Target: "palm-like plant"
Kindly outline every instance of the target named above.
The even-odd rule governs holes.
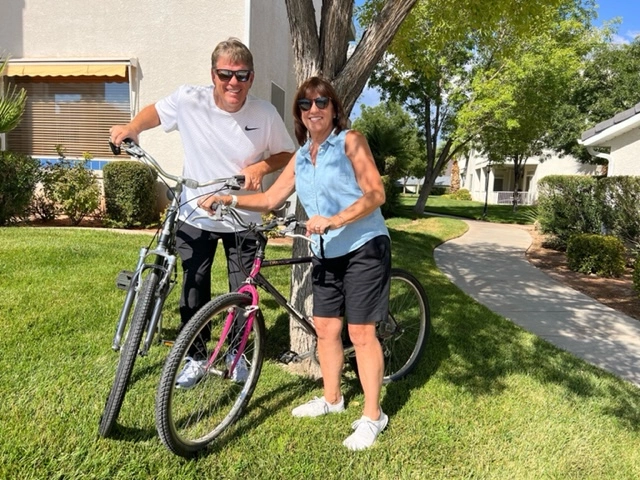
[[[10,131],[16,127],[20,121],[26,105],[26,91],[23,89],[19,89],[14,85],[7,87],[6,91],[0,91],[0,133],[5,133]],[[8,62],[8,58],[0,60],[0,76],[2,75]]]

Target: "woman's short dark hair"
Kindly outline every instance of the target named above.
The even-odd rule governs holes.
[[[294,99],[293,111],[295,135],[298,142],[301,147],[307,140],[308,136],[308,132],[302,121],[301,115],[301,111],[297,103],[299,99],[305,98],[313,92],[320,96],[326,96],[331,100],[334,110],[335,115],[333,119],[334,131],[338,133],[347,128],[347,120],[342,103],[338,97],[336,91],[328,81],[320,77],[315,76],[309,78],[302,83],[298,89]]]

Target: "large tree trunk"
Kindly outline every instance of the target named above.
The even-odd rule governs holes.
[[[351,56],[347,60],[347,52],[351,30],[353,11],[353,0],[326,0],[322,1],[320,28],[318,28],[313,0],[285,0],[288,15],[295,62],[296,79],[298,86],[310,76],[321,75],[332,82],[342,102],[348,117],[376,64],[381,58],[400,26],[418,0],[386,0],[379,14],[368,27]],[[292,305],[309,317],[312,304],[311,291],[310,269],[304,271],[294,268],[292,273],[291,290]],[[300,353],[308,351],[312,342],[308,335],[291,321],[291,350]],[[309,253],[308,243],[300,240],[294,240],[293,251],[294,256],[303,256]],[[305,373],[315,376],[319,374],[319,370],[313,362],[308,361],[302,366],[306,368]],[[301,206],[297,205],[296,214],[306,217]]]
[[[313,299],[312,297],[311,264],[300,264],[293,267],[292,271],[290,296],[292,305],[306,316],[311,319]],[[290,319],[290,340],[291,350],[300,354],[307,352],[314,348],[313,339],[297,322]],[[319,365],[315,362],[316,355],[297,364],[292,366],[293,371],[317,378],[321,376]],[[311,254],[308,242],[300,239],[293,239],[293,257],[303,257]],[[298,219],[308,219],[306,212],[298,201],[295,214]]]

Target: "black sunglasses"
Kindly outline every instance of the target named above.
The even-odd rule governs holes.
[[[250,70],[235,70],[237,71],[226,69],[216,69],[215,71],[217,75],[222,81],[226,82],[231,80],[234,75],[239,82],[247,82],[250,78],[252,71]]]
[[[303,111],[308,111],[311,109],[313,102],[320,110],[325,109],[328,105],[330,101],[329,97],[324,96],[320,96],[314,99],[301,98],[297,100],[297,104],[299,108]]]

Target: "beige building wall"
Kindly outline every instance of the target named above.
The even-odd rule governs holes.
[[[627,175],[640,176],[640,129],[637,128],[613,138],[610,142],[611,150],[611,163],[609,167],[608,176],[623,176]]]
[[[0,7],[0,53],[10,55],[12,59],[137,59],[138,67],[131,81],[136,111],[170,93],[183,83],[210,85],[210,55],[216,44],[230,36],[238,37],[250,47],[255,57],[256,77],[251,93],[271,101],[271,82],[285,90],[286,119],[288,127],[292,125],[290,117],[291,100],[295,90],[289,29],[285,3],[262,0],[209,1],[193,0],[106,0],[5,0]],[[182,166],[182,149],[178,132],[167,134],[159,128],[142,134],[140,143],[172,173],[180,173]]]

